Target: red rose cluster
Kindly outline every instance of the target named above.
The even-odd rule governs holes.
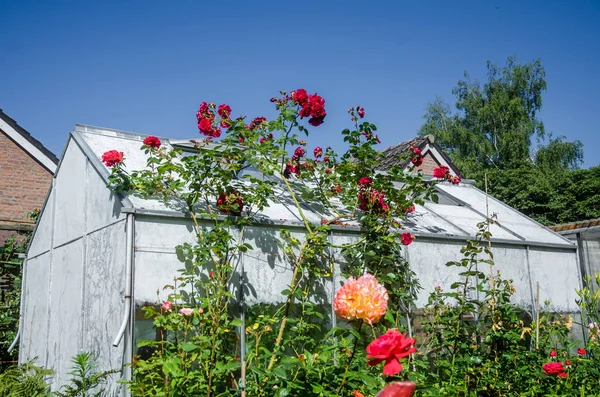
[[[321,147],[316,147],[313,152],[315,158],[319,158],[323,155],[323,151]]]
[[[412,164],[416,167],[418,167],[422,164],[423,160],[422,152],[419,148],[415,147],[411,144],[410,147],[413,153],[411,160]]]
[[[292,159],[287,163],[283,173],[283,176],[287,179],[293,174],[297,175],[300,173],[301,165],[300,160],[306,153],[304,149],[300,146],[295,149]]]
[[[248,127],[249,129],[253,131],[255,128],[260,127],[268,120],[264,117],[257,117],[255,118],[254,118]]]
[[[368,190],[364,189],[359,191],[358,197],[359,201],[359,209],[364,212],[369,212],[378,215],[385,214],[389,210],[389,206],[385,202],[385,194],[383,190],[381,192],[375,189]]]
[[[436,178],[444,179],[450,182],[455,185],[460,183],[461,182],[461,178],[457,175],[455,176],[451,175],[448,167],[443,165],[433,170],[433,176]]]
[[[322,124],[326,115],[324,107],[325,100],[317,94],[309,95],[305,89],[301,88],[292,92],[292,97],[295,102],[299,104],[301,108],[299,112],[299,118],[310,117],[309,124],[316,127]]]
[[[215,108],[215,104],[212,103],[202,102],[196,114],[200,133],[207,136],[216,138],[221,135],[221,129],[215,125],[216,117],[214,112]],[[225,104],[221,104],[217,109],[217,113],[220,118],[219,125],[223,128],[227,128],[231,127],[231,118],[230,120],[231,109],[229,105]]]
[[[102,156],[102,162],[108,167],[114,167],[123,162],[123,157],[124,153],[116,150],[112,150],[105,152]]]
[[[383,375],[392,376],[402,371],[402,364],[398,361],[402,358],[408,357],[410,354],[416,352],[416,348],[414,346],[416,342],[414,338],[407,337],[394,329],[390,329],[383,335],[371,342],[366,349],[367,353],[368,365],[373,366],[384,362]]]
[[[242,195],[234,190],[229,193],[222,193],[218,196],[217,203],[217,207],[220,212],[227,214],[231,214],[235,216],[240,216],[244,205]]]
[[[157,149],[160,148],[161,144],[161,142],[158,137],[152,136],[148,136],[143,140],[143,144],[153,149]]]

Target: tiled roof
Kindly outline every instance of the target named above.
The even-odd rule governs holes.
[[[595,219],[585,220],[557,225],[548,227],[553,231],[558,232],[570,230],[581,229],[597,226],[600,226],[600,217]]]
[[[428,141],[428,137],[416,137],[414,139],[391,146],[380,152],[386,156],[381,162],[380,170],[385,171],[396,165],[404,168],[410,160],[410,144],[421,149]]]

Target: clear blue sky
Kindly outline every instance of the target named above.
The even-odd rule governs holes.
[[[230,103],[234,115],[242,113],[250,117],[274,115],[268,100],[279,91],[303,87],[324,96],[328,113],[325,124],[314,130],[309,146],[317,144],[343,147],[338,132],[348,126],[346,110],[355,103],[365,107],[369,121],[378,125],[383,147],[412,138],[420,127],[426,105],[438,95],[453,105],[452,89],[465,71],[484,82],[487,59],[502,64],[512,54],[522,62],[541,58],[547,74],[548,88],[540,115],[548,131],[584,142],[585,167],[600,165],[600,129],[597,115],[600,111],[600,1],[505,0],[452,1],[232,1],[30,1],[0,0],[0,107],[59,156],[75,122],[176,138],[196,137],[195,112],[201,100]]]

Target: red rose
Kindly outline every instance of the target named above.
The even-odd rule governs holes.
[[[382,390],[378,393],[376,397],[412,397],[416,388],[416,384],[414,382],[407,381],[403,382],[396,382],[389,384]]]
[[[120,152],[116,150],[112,150],[105,152],[102,156],[102,162],[108,167],[113,167],[123,162],[123,152]]]
[[[572,363],[568,360],[566,360],[565,363],[566,366],[570,366],[571,364]]]
[[[364,118],[365,112],[364,108],[359,108],[358,110],[358,114],[360,118]]]
[[[564,372],[560,373],[559,372],[558,377],[564,378],[567,378],[568,376],[568,374]]]
[[[401,243],[404,245],[410,245],[413,241],[415,237],[409,233],[407,232],[406,232],[401,235]]]
[[[305,154],[305,150],[301,147],[297,147],[294,152],[293,158],[294,157],[298,159],[304,156]]]
[[[549,354],[551,358],[552,357],[556,357],[557,353],[555,350],[551,350]]]
[[[447,175],[447,180],[453,184],[457,185],[458,184],[461,182],[461,178],[458,176]]]
[[[202,118],[198,124],[199,129],[202,134],[211,137],[219,137],[221,134],[221,130],[218,128],[214,128],[212,122],[212,120],[208,118]]]
[[[586,350],[582,348],[578,348],[577,353],[579,354],[577,355],[584,356],[586,354]]]
[[[253,119],[248,128],[253,131],[256,127],[260,127],[263,123],[267,121],[265,117],[257,117]]]
[[[218,108],[218,114],[223,118],[229,118],[229,117],[231,113],[231,109],[229,105],[225,104],[221,104]]]
[[[158,137],[152,136],[148,136],[143,140],[143,144],[150,147],[154,149],[160,148],[161,144],[161,142]]]
[[[336,194],[340,194],[342,191],[342,189],[340,185],[338,184],[336,184],[331,187],[331,191]]]
[[[199,123],[202,118],[207,118],[211,120],[214,119],[214,114],[210,109],[215,106],[213,104],[209,104],[206,102],[202,102],[196,115],[198,121]]]
[[[368,177],[361,177],[358,184],[362,187],[366,187],[372,184],[372,179]]]
[[[244,205],[242,196],[236,191],[234,190],[229,193],[222,193],[218,196],[217,203],[217,208],[223,213],[229,214],[230,213],[235,216],[240,216]]]
[[[304,104],[309,101],[308,100],[308,95],[306,90],[301,88],[294,91],[292,92],[292,96],[295,101],[302,106]]]
[[[446,178],[446,176],[449,172],[449,168],[445,166],[440,166],[439,168],[435,168],[433,171],[433,176],[436,178]]]
[[[315,158],[320,158],[322,156],[323,152],[322,148],[320,147],[316,147],[313,152]]]
[[[363,190],[359,191],[358,197],[359,201],[359,209],[364,212],[370,212],[377,215],[383,214],[389,210],[388,205],[384,202],[385,196],[384,191],[378,192],[380,191],[372,189],[374,190]]]
[[[409,214],[415,211],[416,208],[414,204],[412,205],[411,206],[407,208],[402,211],[405,214]]]
[[[544,374],[549,375],[557,375],[564,372],[564,367],[562,363],[558,362],[550,362],[543,365]]]
[[[416,341],[412,338],[408,338],[403,334],[395,330],[388,330],[387,333],[372,341],[366,348],[367,353],[368,365],[373,366],[384,362],[383,375],[392,376],[402,371],[402,365],[399,361],[400,359],[408,356],[412,353],[416,352],[414,345]]]

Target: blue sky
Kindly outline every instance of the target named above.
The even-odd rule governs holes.
[[[452,89],[465,71],[484,82],[487,59],[503,65],[509,55],[523,62],[541,58],[546,70],[548,86],[540,116],[549,132],[584,142],[585,167],[600,165],[600,128],[596,116],[600,109],[600,1],[500,1],[337,1],[126,1],[0,1],[0,107],[59,156],[75,122],[176,138],[198,137],[194,114],[201,101],[231,104],[234,115],[273,116],[269,99],[280,91],[303,87],[324,97],[328,114],[324,125],[314,130],[308,144],[342,148],[339,131],[349,125],[346,110],[357,103],[366,108],[368,120],[378,125],[383,147],[415,137],[427,104],[439,95],[453,105]]]

